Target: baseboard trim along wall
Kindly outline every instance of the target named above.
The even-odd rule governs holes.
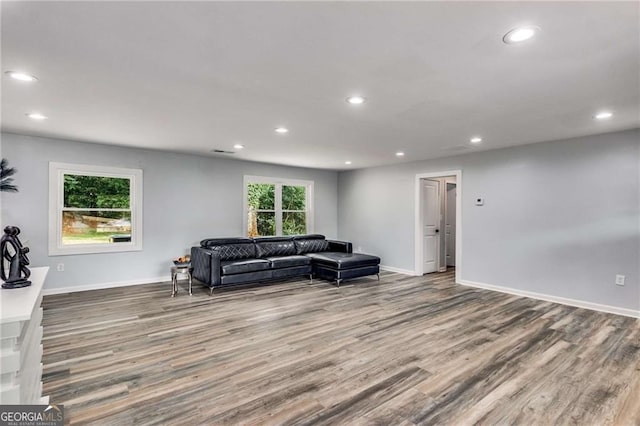
[[[571,306],[603,312],[621,315],[634,318],[640,318],[640,310],[635,310],[583,301],[545,294],[514,289],[506,287],[488,284],[465,280],[461,280],[457,283],[466,286],[478,288],[531,298]]]
[[[399,273],[409,275],[415,275],[415,271],[398,268],[392,267],[390,266],[380,265],[379,268],[384,271]]]
[[[92,284],[76,286],[47,289],[44,289],[42,293],[45,296],[83,291],[104,289],[122,287],[145,284],[168,282],[172,280],[170,276],[141,279],[136,280],[112,282]]]

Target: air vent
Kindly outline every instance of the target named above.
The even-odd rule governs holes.
[[[214,149],[210,151],[218,154],[234,154],[236,153],[232,151],[228,151],[219,149]]]

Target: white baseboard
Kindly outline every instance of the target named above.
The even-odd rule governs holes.
[[[415,271],[398,268],[392,267],[391,266],[379,265],[380,269],[386,271],[392,272],[409,275],[415,275]]]
[[[478,288],[500,292],[520,296],[556,303],[566,305],[593,310],[608,313],[616,314],[636,318],[640,318],[640,310],[636,310],[595,303],[539,293],[514,289],[506,287],[488,284],[465,280],[459,280],[457,284]]]
[[[170,275],[159,277],[142,279],[126,281],[122,281],[102,283],[83,285],[58,288],[44,289],[42,293],[44,295],[51,295],[68,293],[91,290],[95,290],[113,288],[137,285],[155,283],[171,281]]]

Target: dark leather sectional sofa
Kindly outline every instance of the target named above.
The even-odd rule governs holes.
[[[380,257],[352,252],[351,242],[328,240],[322,235],[314,234],[288,237],[234,238],[214,238],[202,240],[199,247],[191,247],[191,260],[194,278],[208,286],[212,292],[216,288],[251,283],[255,283],[303,275],[316,276],[336,281],[339,287],[341,280],[379,274]]]

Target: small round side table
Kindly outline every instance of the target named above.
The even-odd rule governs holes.
[[[190,264],[186,264],[182,265],[171,266],[171,270],[172,290],[171,297],[173,297],[177,294],[178,290],[177,279],[178,275],[187,275],[189,286],[189,295],[192,295],[192,273],[193,269]]]

